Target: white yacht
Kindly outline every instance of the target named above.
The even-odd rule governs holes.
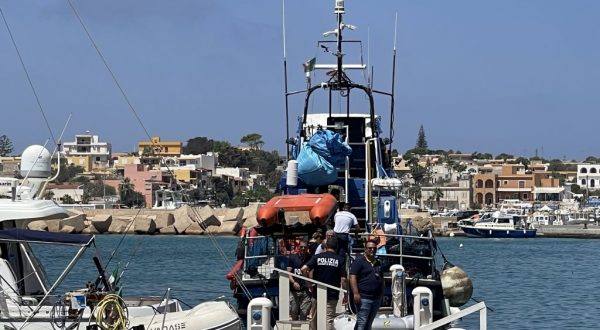
[[[68,292],[57,292],[59,286],[88,249],[96,249],[95,236],[45,232],[25,229],[29,223],[36,220],[61,220],[68,216],[67,212],[53,201],[36,199],[36,196],[43,195],[43,188],[50,174],[50,154],[43,146],[31,146],[23,154],[21,168],[24,184],[13,178],[0,178],[0,244],[0,326],[7,330],[22,329],[32,330],[45,329],[72,329],[83,327],[90,329],[241,329],[241,323],[236,311],[224,300],[215,300],[202,303],[188,310],[184,310],[177,300],[169,299],[168,290],[157,288],[158,293],[167,292],[166,298],[125,298],[120,296],[114,281],[110,281],[99,255],[88,261],[90,266],[97,269],[98,277],[85,288],[74,288]],[[73,256],[56,280],[50,282],[43,267],[44,261],[34,255],[34,244],[72,246],[75,250]]]

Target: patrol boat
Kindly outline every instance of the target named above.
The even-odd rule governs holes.
[[[361,239],[377,238],[379,242],[377,255],[384,271],[385,291],[379,316],[374,321],[373,328],[417,329],[422,325],[443,326],[473,311],[482,313],[482,323],[485,318],[485,304],[481,303],[466,312],[453,309],[469,302],[473,286],[464,272],[451,264],[446,264],[444,269],[438,265],[436,241],[429,230],[403,234],[397,207],[402,181],[394,175],[391,162],[391,145],[393,141],[394,95],[394,69],[392,73],[391,93],[374,89],[372,83],[362,84],[355,81],[353,72],[363,73],[369,70],[365,63],[348,64],[343,61],[350,56],[342,51],[348,43],[363,45],[360,41],[342,39],[343,32],[357,28],[344,22],[345,7],[343,0],[335,0],[334,11],[336,26],[322,35],[328,40],[318,41],[317,49],[325,49],[335,63],[322,63],[316,57],[304,63],[307,89],[300,91],[287,91],[287,64],[284,58],[286,110],[286,120],[290,117],[289,100],[296,95],[304,94],[303,111],[294,125],[297,135],[289,136],[291,122],[287,121],[287,169],[279,184],[281,195],[274,198],[257,211],[257,226],[243,229],[237,251],[238,261],[227,275],[237,303],[238,313],[246,319],[248,329],[268,329],[272,326],[287,328],[298,322],[289,320],[289,275],[317,284],[317,329],[325,329],[325,297],[327,285],[286,271],[288,254],[298,252],[299,241],[308,241],[315,231],[332,228],[332,219],[338,204],[347,204],[359,221]],[[355,307],[351,306],[346,314],[341,306],[341,314],[334,323],[337,329],[353,328]],[[376,113],[375,100],[389,104],[390,118],[384,118]],[[350,261],[363,251],[363,244],[358,239],[351,247],[348,257]],[[384,123],[389,123],[389,135],[383,136]],[[325,100],[325,104],[313,105],[315,99]],[[324,78],[320,83],[312,84],[314,77]],[[314,114],[313,108],[326,111]],[[346,291],[340,288],[332,288],[341,292]],[[392,58],[395,64],[395,49]]]

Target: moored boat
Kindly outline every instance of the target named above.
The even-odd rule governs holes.
[[[97,249],[94,235],[58,233],[26,229],[29,224],[37,220],[51,221],[60,226],[69,215],[67,211],[53,201],[36,199],[43,194],[44,183],[50,175],[50,153],[41,146],[33,146],[34,152],[24,152],[21,167],[21,173],[29,184],[20,184],[18,179],[0,177],[2,192],[4,198],[0,198],[0,291],[0,325],[7,329],[29,329],[33,330],[68,329],[87,327],[91,329],[241,329],[241,323],[237,314],[228,302],[219,299],[202,303],[186,311],[177,300],[169,298],[168,289],[165,297],[122,297],[119,292],[119,277],[117,272],[111,280],[97,250],[89,264],[99,272],[97,278],[91,278],[85,288],[70,288],[68,292],[59,292],[57,289],[88,249]],[[56,263],[58,259],[46,260],[34,255],[34,247],[39,245],[49,250],[52,246],[71,246],[76,250],[71,260],[65,260],[66,266],[57,278],[51,282],[44,269],[44,262]],[[27,155],[33,155],[33,162]]]
[[[472,237],[495,238],[532,238],[536,236],[537,229],[534,228],[528,224],[523,216],[503,213],[497,211],[489,216],[483,217],[478,221],[474,223],[467,223],[459,222],[459,226],[467,236]]]
[[[336,60],[335,64],[321,63],[315,58],[304,63],[307,90],[286,93],[286,119],[289,111],[287,99],[294,95],[304,94],[303,111],[299,117],[295,136],[285,138],[288,145],[288,169],[278,184],[281,195],[273,198],[257,212],[257,226],[244,230],[237,251],[238,261],[227,275],[231,285],[240,316],[246,317],[248,328],[268,329],[276,325],[283,328],[308,324],[308,320],[291,321],[289,311],[289,278],[293,277],[316,284],[316,312],[314,320],[316,329],[325,329],[325,295],[328,288],[343,293],[346,289],[331,286],[286,270],[289,255],[298,249],[301,241],[307,242],[318,230],[325,231],[332,227],[335,210],[344,204],[357,219],[359,227],[357,234],[360,238],[350,245],[346,267],[364,251],[363,241],[375,238],[378,242],[378,256],[384,276],[383,303],[373,324],[374,328],[416,329],[423,325],[447,326],[451,322],[473,311],[479,311],[485,315],[485,304],[481,303],[464,314],[454,309],[468,303],[472,292],[472,284],[464,272],[449,264],[443,269],[438,264],[438,246],[429,228],[407,234],[402,232],[398,209],[399,195],[403,185],[400,179],[394,176],[391,164],[391,145],[393,138],[394,92],[380,92],[370,85],[357,84],[351,75],[352,69],[362,72],[367,68],[365,64],[345,64],[343,60],[347,57],[342,48],[347,42],[360,43],[360,41],[342,39],[343,30],[356,28],[342,20],[345,13],[344,1],[336,0],[334,10],[337,23],[334,29],[323,34],[336,40],[319,41],[317,49],[331,49]],[[349,306],[338,306],[339,316],[332,322],[335,329],[353,329],[356,319],[352,302]],[[389,137],[383,137],[384,119],[375,112],[375,99],[388,99],[391,113]],[[315,70],[325,70],[324,81],[313,85],[312,80]],[[307,221],[299,221],[298,211],[309,213]],[[315,106],[313,99],[325,99],[325,106]],[[341,111],[334,110],[336,101],[340,103]],[[323,111],[319,113],[310,112],[314,108]]]

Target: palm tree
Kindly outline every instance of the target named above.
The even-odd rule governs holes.
[[[433,192],[433,194],[432,196],[436,201],[437,208],[439,209],[440,205],[440,200],[444,195],[443,191],[438,187],[436,187]]]
[[[413,203],[418,205],[421,198],[421,187],[418,185],[414,185],[410,187],[408,191],[410,197],[413,197]]]
[[[129,177],[124,177],[120,184],[119,185],[119,192],[120,202],[129,206],[133,204],[132,200],[134,196],[134,186],[130,181]]]

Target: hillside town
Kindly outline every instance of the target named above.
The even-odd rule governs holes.
[[[63,181],[48,186],[46,197],[63,204],[85,204],[98,208],[142,207],[149,208],[174,208],[183,204],[222,206],[244,206],[253,201],[264,201],[277,191],[278,177],[285,171],[285,157],[280,157],[273,171],[257,168],[227,166],[227,161],[220,161],[219,152],[208,152],[201,154],[186,154],[184,143],[180,141],[164,141],[159,137],[137,142],[137,152],[129,153],[113,152],[110,144],[89,131],[75,136],[73,141],[63,143],[60,157],[64,160]],[[595,205],[599,201],[596,196],[600,185],[600,166],[592,156],[584,161],[546,160],[541,157],[526,158],[503,154],[494,157],[490,154],[468,153],[439,150],[428,150],[422,126],[415,147],[402,155],[391,153],[392,165],[397,176],[403,179],[404,207],[431,211],[480,209],[498,207],[503,200],[514,200],[534,204],[536,209],[546,205],[557,210],[562,203]],[[21,156],[2,156],[0,160],[0,176],[6,177],[17,176]],[[260,134],[254,139],[260,142],[236,148],[240,152],[261,148]],[[262,198],[252,195],[258,190],[268,191]],[[233,197],[245,195],[254,197],[237,200]],[[225,189],[230,195],[222,194]]]

